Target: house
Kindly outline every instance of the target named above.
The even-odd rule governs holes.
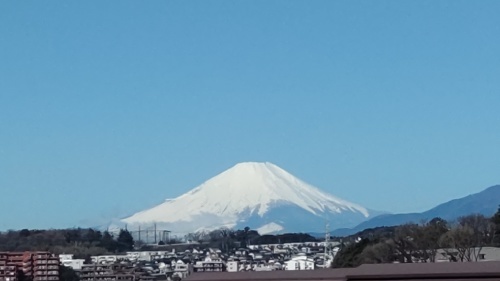
[[[91,256],[91,262],[97,264],[111,264],[121,260],[128,260],[127,255],[102,255],[98,256]]]
[[[471,257],[472,261],[476,261],[476,256],[478,261],[482,262],[485,261],[500,261],[500,248],[496,247],[484,247],[480,248],[476,247],[471,249]],[[459,258],[458,251],[453,249],[438,249],[435,260],[437,262],[447,262],[452,261]]]
[[[288,261],[285,261],[285,270],[314,270],[315,268],[315,264],[314,260],[304,255],[300,255],[302,256],[297,256]]]
[[[73,259],[73,255],[71,254],[60,254],[59,257],[59,259],[61,263],[63,266],[72,268],[74,270],[80,270],[82,267],[85,261],[84,259]]]
[[[194,272],[218,272],[225,271],[225,265],[221,259],[215,256],[210,256],[210,255],[206,257],[204,261],[198,261],[194,266]]]
[[[229,261],[231,262],[227,262],[227,271],[230,272],[235,272],[240,271],[239,265],[238,261]]]
[[[245,272],[230,273],[194,274],[186,279],[186,281],[244,281],[248,280],[257,281],[309,280],[348,281],[374,280],[385,281],[412,280],[416,281],[421,280],[482,280],[487,281],[500,280],[500,262],[471,262],[469,263],[420,263],[398,264],[368,264],[355,268],[345,268],[326,270],[293,271]]]
[[[177,276],[183,279],[190,275],[193,271],[193,268],[191,264],[188,264],[181,260],[179,260],[173,264],[173,276]]]

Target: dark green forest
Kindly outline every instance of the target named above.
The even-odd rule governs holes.
[[[132,250],[134,246],[134,240],[129,231],[122,229],[116,236],[107,231],[102,232],[94,229],[74,228],[76,229],[48,230],[32,230],[24,229],[19,231],[11,230],[4,232],[0,232],[0,251],[49,251],[55,254],[64,254],[62,253],[74,254],[76,258],[88,259],[93,255],[97,255],[122,252]]]
[[[74,258],[81,258],[89,260],[90,256],[124,252],[134,250],[156,250],[176,248],[182,247],[180,240],[174,238],[170,241],[159,241],[157,245],[146,244],[142,241],[135,241],[131,233],[125,229],[121,229],[116,236],[107,231],[101,231],[90,228],[75,228],[70,229],[32,230],[24,229],[19,231],[11,230],[4,232],[0,232],[0,251],[49,251],[55,254],[74,254]],[[185,238],[196,244],[183,245],[187,247],[203,246],[220,248],[225,254],[235,248],[245,247],[249,244],[268,244],[298,242],[309,242],[318,241],[313,236],[303,233],[292,233],[276,235],[261,235],[256,231],[247,227],[242,230],[234,230],[223,228],[209,232],[188,234]]]

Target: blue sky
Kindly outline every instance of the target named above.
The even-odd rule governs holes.
[[[500,182],[500,1],[252,1],[0,1],[0,215],[0,229],[36,228],[84,226],[132,213],[181,194],[240,161],[270,161],[304,180],[338,196],[374,209],[396,212],[422,211],[448,200],[477,192]]]

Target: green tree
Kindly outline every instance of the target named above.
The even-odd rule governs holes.
[[[500,205],[496,213],[492,216],[491,221],[493,225],[494,229],[493,245],[497,247],[500,247]]]
[[[332,267],[336,268],[351,267],[357,267],[363,263],[363,258],[361,255],[365,248],[372,244],[373,244],[370,240],[365,238],[360,241],[356,243],[353,243],[344,248],[337,253],[332,263]]]
[[[117,241],[118,252],[119,250],[120,252],[133,250],[134,244],[134,240],[131,234],[128,230],[124,229],[121,229],[118,236]]]
[[[100,246],[106,249],[107,251],[112,252],[116,252],[118,248],[117,242],[114,239],[112,235],[109,231],[104,231],[102,238],[100,242]]]
[[[360,259],[361,263],[390,263],[394,261],[394,246],[392,243],[380,242],[375,244],[366,246],[363,250],[360,255]]]
[[[96,230],[89,228],[91,229],[88,229],[86,234],[85,235],[85,239],[88,243],[92,244],[97,243],[102,239],[102,234],[100,231]]]
[[[80,279],[78,275],[71,267],[67,267],[63,265],[60,265],[59,272],[59,280],[62,281],[79,281]]]
[[[31,232],[27,229],[23,229],[19,232],[19,236],[22,237],[26,237],[30,236]]]

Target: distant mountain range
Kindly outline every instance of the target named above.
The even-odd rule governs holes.
[[[484,191],[461,198],[452,200],[448,202],[439,205],[427,211],[420,213],[392,214],[385,214],[377,216],[361,223],[353,228],[343,228],[332,231],[332,236],[343,236],[350,235],[365,229],[383,226],[394,226],[412,222],[417,223],[437,217],[447,220],[454,220],[461,216],[477,213],[487,216],[493,215],[497,210],[500,204],[500,185],[495,185],[484,190]]]
[[[493,186],[481,192],[447,202],[421,213],[389,214],[372,210],[332,195],[299,179],[281,168],[271,163],[244,162],[240,163],[212,178],[188,192],[174,199],[169,199],[158,205],[111,223],[113,227],[145,228],[152,225],[169,230],[177,234],[183,234],[199,231],[207,231],[223,227],[242,229],[247,226],[258,231],[262,234],[272,234],[288,232],[305,232],[320,236],[324,236],[326,221],[340,228],[333,231],[331,235],[338,236],[351,235],[366,229],[384,226],[395,226],[410,222],[419,222],[438,217],[448,220],[453,220],[461,216],[478,213],[488,216],[494,214],[500,204],[500,185]]]

